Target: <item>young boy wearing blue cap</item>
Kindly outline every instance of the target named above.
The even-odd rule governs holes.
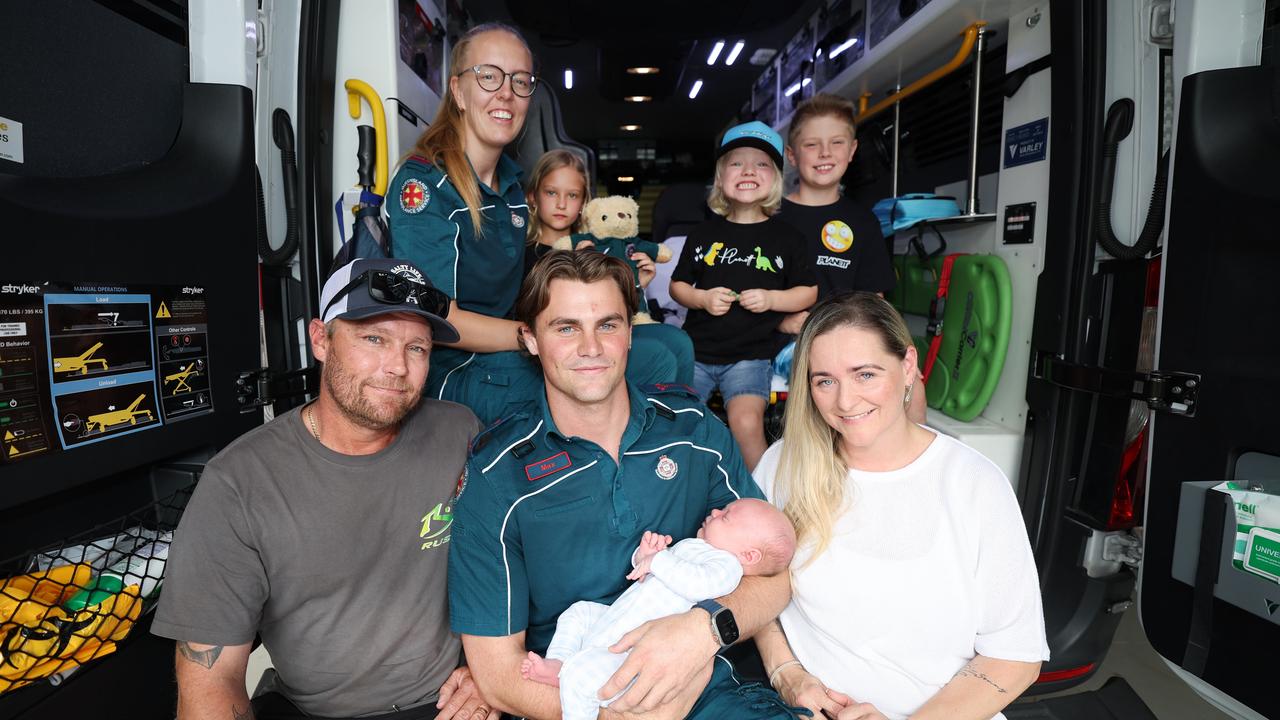
[[[718,150],[714,186],[707,204],[719,216],[691,229],[669,287],[672,298],[690,309],[684,328],[693,341],[695,352],[694,389],[704,402],[718,386],[723,397],[730,427],[748,468],[753,468],[766,448],[762,419],[770,393],[771,360],[780,348],[776,330],[784,315],[809,308],[817,299],[816,281],[802,234],[776,217],[782,198],[783,141],[767,124],[756,121],[733,127],[725,133]]]

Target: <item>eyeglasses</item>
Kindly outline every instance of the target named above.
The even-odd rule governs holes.
[[[495,65],[481,64],[465,69],[455,74],[460,75],[469,72],[473,72],[480,87],[484,90],[490,92],[495,92],[499,90],[507,77],[511,78],[511,89],[515,95],[525,98],[530,97],[536,89],[538,78],[529,72],[521,71],[507,73],[501,68]]]
[[[385,270],[368,270],[353,279],[338,291],[322,311],[321,318],[325,317],[329,309],[341,299],[367,281],[369,297],[382,304],[396,305],[412,302],[424,310],[441,318],[446,318],[449,308],[449,298],[443,291],[410,278]]]

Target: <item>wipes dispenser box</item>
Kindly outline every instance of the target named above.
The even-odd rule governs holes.
[[[1236,534],[1233,552],[1233,565],[1238,569],[1264,577],[1280,585],[1280,480],[1226,481],[1213,488],[1230,495],[1236,518]]]

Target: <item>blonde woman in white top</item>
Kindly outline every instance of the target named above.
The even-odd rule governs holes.
[[[910,421],[903,410],[916,388],[916,351],[902,318],[885,300],[865,292],[827,300],[812,311],[797,341],[783,440],[769,449],[754,472],[768,498],[782,508],[797,530],[799,545],[792,567],[793,600],[775,624],[755,637],[771,681],[787,702],[839,720],[1004,718],[1001,711],[1037,678],[1041,662],[1049,658],[1035,564],[1016,499],[1002,471],[972,448]]]

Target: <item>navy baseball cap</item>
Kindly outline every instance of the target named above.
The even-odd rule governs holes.
[[[460,340],[457,329],[444,319],[448,313],[450,299],[445,293],[434,287],[422,272],[408,261],[392,258],[358,258],[336,270],[324,284],[320,301],[322,322],[327,323],[335,319],[357,320],[390,313],[405,312],[423,316],[431,326],[434,341],[451,343]]]
[[[762,150],[771,157],[780,170],[783,166],[783,142],[781,136],[765,123],[758,121],[753,121],[735,126],[726,131],[717,152],[717,159],[733,149],[740,147],[752,147]]]

